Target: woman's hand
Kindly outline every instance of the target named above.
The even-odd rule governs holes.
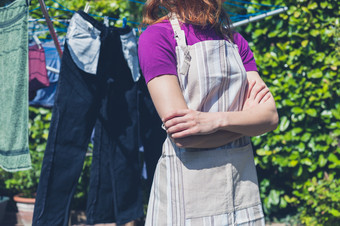
[[[217,131],[218,127],[218,121],[216,115],[212,113],[201,112],[189,109],[179,109],[181,110],[176,110],[166,115],[162,120],[168,134],[170,134],[172,138],[183,138],[188,136],[197,135],[204,135],[213,133]]]
[[[251,80],[250,82],[249,80],[247,92],[245,96],[245,102],[244,100],[243,110],[246,110],[255,106],[261,103],[263,103],[267,101],[271,96],[271,93],[270,93],[268,88],[263,81],[262,83],[258,82],[257,84],[256,80]]]

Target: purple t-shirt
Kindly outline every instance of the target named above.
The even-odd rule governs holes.
[[[157,76],[166,74],[173,75],[177,75],[176,47],[177,45],[172,27],[168,20],[164,20],[163,22],[148,26],[148,27],[141,35],[139,39],[138,52],[139,60],[142,72],[145,78],[146,83]],[[209,28],[203,29],[197,25],[187,24],[185,23],[181,25],[181,29],[185,31],[186,40],[188,45],[192,45],[198,42],[208,40],[219,40],[222,38],[217,35],[214,29]],[[234,42],[238,47],[240,55],[246,71],[257,71],[257,69],[253,54],[249,47],[248,42],[238,33],[234,33]]]

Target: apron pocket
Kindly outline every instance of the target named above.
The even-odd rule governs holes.
[[[242,151],[239,151],[232,149],[229,154],[230,154],[230,162],[232,166],[232,175],[234,186],[233,197],[235,210],[246,208],[257,205],[261,203],[260,199],[256,169],[254,161],[253,151],[250,145]]]
[[[186,218],[193,218],[216,215],[233,212],[237,204],[242,203],[242,206],[250,204],[252,205],[259,200],[256,173],[251,145],[249,145],[239,148],[199,151],[181,152],[183,184],[185,212]]]

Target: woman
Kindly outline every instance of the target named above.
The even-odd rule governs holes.
[[[144,23],[151,25],[141,34],[139,41],[139,52],[140,64],[152,99],[168,135],[163,147],[163,152],[156,169],[146,217],[146,225],[219,225],[265,225],[260,199],[255,166],[249,136],[256,136],[275,129],[279,121],[273,97],[258,74],[253,56],[246,42],[239,33],[232,33],[229,20],[222,8],[223,0],[148,0],[145,6]],[[168,15],[161,17],[160,10],[165,11]]]

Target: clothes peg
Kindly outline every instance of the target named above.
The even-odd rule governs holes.
[[[109,27],[109,21],[108,16],[104,16],[104,21],[103,22],[106,27]]]
[[[86,13],[88,13],[90,9],[90,3],[88,2],[87,1],[84,9],[85,14]]]
[[[41,48],[41,42],[35,33],[33,36],[34,41],[35,41],[39,48],[40,50]]]
[[[127,24],[127,18],[125,16],[123,19],[123,23],[122,27],[125,28]]]

